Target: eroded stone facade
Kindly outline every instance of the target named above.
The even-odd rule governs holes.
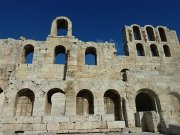
[[[92,132],[127,131],[137,132],[141,130],[155,132],[164,131],[168,128],[169,124],[176,124],[180,123],[180,48],[176,32],[165,27],[159,26],[155,28],[150,25],[140,27],[139,25],[125,26],[123,31],[124,37],[124,45],[126,56],[120,56],[116,55],[117,50],[114,43],[83,42],[79,40],[72,35],[72,23],[67,17],[58,17],[53,20],[50,34],[45,41],[26,40],[24,37],[19,40],[11,39],[1,39],[0,42],[0,103],[0,131],[5,134],[30,134],[47,133]],[[93,55],[95,60],[94,65],[86,65],[85,58],[87,54]],[[64,54],[66,61],[62,64],[57,64],[55,58],[57,54]],[[67,35],[63,36],[58,36],[58,30],[67,29]],[[27,57],[30,53],[34,58],[27,63]]]

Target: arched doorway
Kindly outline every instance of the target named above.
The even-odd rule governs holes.
[[[93,114],[94,114],[94,100],[92,92],[88,90],[82,90],[77,94],[76,101],[76,114],[78,115]]]
[[[161,112],[161,108],[160,103],[158,96],[154,91],[147,89],[142,89],[138,91],[135,100],[136,106],[136,110],[137,112],[135,113],[136,125],[137,127],[141,127],[143,131],[154,132],[156,132],[158,130],[157,128],[159,124],[160,120],[159,122],[160,117],[159,114]]]
[[[180,95],[178,93],[174,92],[170,92],[168,95],[168,99],[169,107],[168,105],[169,111],[168,109],[170,116],[170,120],[171,118],[170,122],[173,123],[177,124],[180,123]]]
[[[116,120],[121,120],[121,112],[120,101],[120,97],[117,91],[113,90],[107,90],[104,95],[104,110],[105,114],[114,114],[115,121]]]
[[[33,111],[33,107],[35,96],[33,92],[34,91],[32,91],[29,89],[23,89],[21,90],[17,93],[15,105],[15,116],[32,116]]]
[[[49,115],[55,116],[64,115],[65,113],[65,95],[63,91],[57,88],[56,88],[49,90],[47,94],[47,101],[45,109],[46,107],[46,114]]]

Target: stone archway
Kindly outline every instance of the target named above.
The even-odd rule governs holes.
[[[47,115],[57,116],[62,115],[66,114],[65,113],[65,104],[66,106],[65,99],[65,95],[63,91],[57,88],[56,88],[49,90],[47,94],[47,101],[45,109],[46,109],[45,111]]]
[[[33,107],[35,98],[34,92],[29,89],[23,89],[21,90],[17,93],[15,105],[15,116],[32,116],[33,111]]]
[[[137,127],[141,127],[143,131],[151,132],[155,132],[159,129],[157,129],[159,122],[160,124],[160,119],[159,114],[161,111],[161,107],[160,102],[158,96],[154,91],[147,89],[143,89],[139,90],[136,96],[135,103],[136,101],[136,110],[137,112],[135,113],[136,125]]]
[[[180,123],[180,95],[178,93],[174,92],[170,92],[168,95],[168,99],[167,99],[169,104],[168,109],[169,113],[169,117],[171,120],[170,119],[171,123],[175,123],[177,123],[175,124]]]
[[[121,120],[122,118],[121,119],[122,115],[121,117],[122,113],[121,115],[122,110],[121,109],[121,105],[120,96],[117,91],[113,90],[107,90],[104,94],[104,108],[105,114],[114,114],[114,119],[117,120]]]
[[[82,91],[78,92],[76,99],[76,114],[78,115],[93,114],[94,114],[94,98],[92,92],[88,90],[80,90]]]

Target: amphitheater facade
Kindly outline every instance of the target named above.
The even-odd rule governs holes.
[[[9,135],[53,133],[63,133],[110,132],[122,131],[137,132],[141,131],[156,132],[166,132],[170,124],[180,124],[180,47],[176,32],[163,26],[154,27],[150,25],[142,27],[138,25],[124,26],[123,33],[123,39],[125,56],[118,56],[114,43],[84,42],[74,37],[72,33],[72,24],[68,17],[58,17],[53,20],[50,33],[45,41],[41,41],[29,40],[22,37],[18,40],[8,38],[8,39],[0,39],[0,133]],[[62,29],[66,30],[67,34],[63,36],[59,35]],[[86,57],[90,56],[94,62],[90,64]],[[62,61],[58,61],[57,58],[62,58]]]

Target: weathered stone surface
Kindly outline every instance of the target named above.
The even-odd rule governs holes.
[[[142,27],[138,25],[125,26],[123,30],[124,39],[123,39],[126,56],[120,56],[116,55],[117,50],[114,43],[86,42],[81,41],[73,36],[72,31],[72,22],[66,17],[56,17],[53,21],[50,33],[46,41],[41,41],[29,40],[23,37],[18,40],[12,39],[0,39],[0,130],[0,134],[35,134],[50,133],[54,134],[59,133],[81,133],[98,132],[107,133],[111,131],[116,132],[139,132],[137,131],[166,132],[170,128],[169,124],[179,125],[180,120],[180,48],[178,39],[175,31],[163,26],[154,27],[150,25]],[[95,63],[92,65],[85,60],[89,53],[92,55]],[[58,29],[61,33],[61,29],[67,29],[67,36],[58,35]],[[57,58],[64,55],[63,63],[58,63]],[[33,58],[27,59],[31,53]]]

